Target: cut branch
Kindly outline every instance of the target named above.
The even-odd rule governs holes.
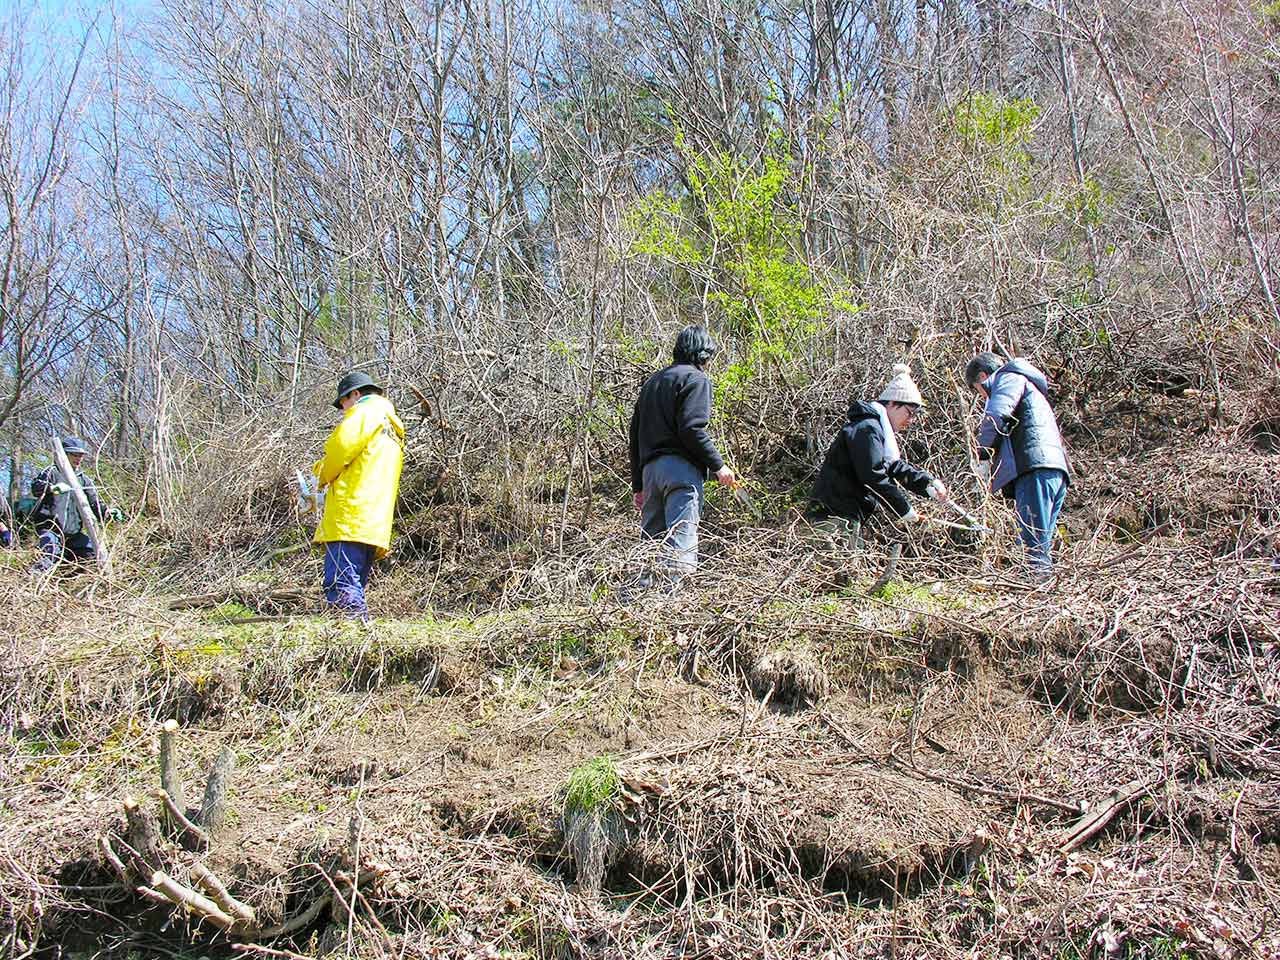
[[[156,788],[151,794],[163,804],[174,833],[188,850],[206,850],[210,844],[210,836],[197,825],[191,822],[165,790]]]

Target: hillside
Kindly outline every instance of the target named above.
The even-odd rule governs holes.
[[[1073,439],[1079,477],[1069,501],[1063,562],[1049,589],[1024,585],[1010,555],[1007,507],[985,507],[998,533],[979,550],[936,535],[915,544],[886,592],[866,596],[881,557],[818,554],[798,540],[788,514],[750,518],[726,499],[708,515],[707,560],[695,590],[623,604],[616,600],[635,519],[603,498],[577,543],[518,568],[501,549],[468,557],[469,577],[448,558],[405,560],[375,581],[373,626],[342,625],[314,614],[315,561],[298,552],[216,589],[157,592],[135,578],[35,582],[8,553],[0,616],[9,649],[0,695],[6,735],[0,778],[0,904],[7,956],[263,956],[616,958],[967,957],[1280,957],[1280,582],[1269,553],[1280,511],[1280,458],[1250,422],[1147,442],[1119,439],[1129,423]],[[234,757],[223,825],[207,846],[165,816],[158,798],[161,723],[176,719],[174,766],[193,817],[218,754]],[[1150,423],[1169,423],[1200,401],[1182,398],[1150,412]],[[181,894],[201,894],[193,913],[154,892],[170,881]],[[253,911],[228,937],[217,926],[232,904]]]
[[[109,570],[33,577],[34,537],[0,551],[0,960],[280,958],[602,960],[1280,960],[1280,0],[75,0],[0,2],[0,520],[8,527],[66,446],[102,496]],[[645,382],[679,355],[707,373],[679,372],[683,432],[745,485],[707,485],[697,580],[671,597],[630,591],[657,551],[640,540],[629,460],[630,424]],[[820,550],[801,515],[849,408],[889,391],[898,423],[863,408],[868,472],[928,478],[870,454],[873,443],[940,480],[989,532],[943,525],[928,499],[888,583],[885,551]],[[982,406],[1002,359],[1036,366],[1012,409],[1022,436],[1045,438],[1030,485],[1056,499],[1064,449],[1072,472],[1052,581],[1028,578],[1013,512],[980,478]],[[394,519],[393,552],[375,568],[367,627],[326,616],[306,480],[339,423],[378,440],[327,457],[326,477],[378,460],[364,535],[345,537],[358,570]]]

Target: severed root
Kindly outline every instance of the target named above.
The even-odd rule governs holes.
[[[178,838],[187,849],[200,851],[208,848],[210,844],[209,835],[197,825],[191,822],[182,810],[180,804],[163,789],[152,790],[152,796],[160,801],[164,806],[168,820]]]
[[[331,891],[323,894],[304,911],[279,924],[267,927],[258,927],[253,909],[234,898],[215,874],[205,866],[197,864],[192,867],[192,874],[209,895],[207,897],[158,869],[150,875],[150,886],[140,885],[135,888],[145,898],[164,905],[180,907],[190,916],[207,921],[237,939],[258,941],[275,939],[295,933],[315,923],[334,904],[335,893]],[[387,873],[387,867],[379,862],[360,872],[356,887],[372,882]],[[341,870],[334,876],[338,887],[351,887],[351,875]]]
[[[306,910],[292,918],[277,925],[252,931],[232,931],[232,935],[245,939],[268,940],[290,935],[306,928],[315,923],[332,903],[332,893],[325,893]]]
[[[218,904],[175,880],[162,871],[155,871],[151,878],[151,888],[160,893],[173,904],[184,908],[189,913],[212,923],[222,929],[231,929],[236,923],[235,918],[223,911]]]
[[[114,871],[125,886],[131,885],[130,877],[128,869],[115,851],[108,836],[101,833],[98,838],[98,844],[104,858]]]
[[[224,912],[233,917],[240,923],[251,925],[256,921],[253,909],[234,898],[215,874],[202,864],[193,864],[192,873],[198,883],[213,899]]]
[[[772,695],[784,708],[799,709],[815,705],[829,694],[830,684],[827,674],[811,651],[806,649],[773,651],[760,658],[750,671],[748,677],[752,692],[763,698],[762,710]]]

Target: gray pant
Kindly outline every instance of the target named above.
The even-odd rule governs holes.
[[[643,488],[645,495],[641,518],[642,532],[646,538],[664,540],[663,567],[676,576],[692,573],[697,564],[698,529],[703,495],[704,472],[682,457],[666,454],[646,464],[643,471]]]
[[[860,522],[836,516],[831,516],[818,520],[806,520],[807,528],[802,531],[802,536],[817,547],[843,549],[853,551],[860,549],[863,545]]]

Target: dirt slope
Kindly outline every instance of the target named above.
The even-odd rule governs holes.
[[[262,621],[239,609],[171,611],[165,599],[82,582],[36,588],[16,570],[5,578],[4,764],[0,773],[0,940],[7,955],[224,955],[237,940],[304,955],[451,957],[1083,957],[1280,956],[1274,918],[1280,914],[1280,594],[1266,539],[1280,519],[1280,457],[1263,449],[1152,451],[1119,467],[1096,455],[1075,491],[1059,581],[1047,592],[1026,587],[999,551],[984,555],[942,537],[920,544],[884,597],[866,597],[878,559],[813,553],[789,530],[711,517],[710,563],[696,591],[621,605],[607,571],[558,584],[566,562],[553,557],[511,575],[507,603],[482,613],[420,613],[353,628],[304,613]],[[157,770],[160,723],[178,718],[178,768],[194,818],[210,764],[227,747],[234,760],[226,822],[206,850],[164,823]],[[254,915],[229,935],[206,916],[147,898],[157,869],[187,892],[209,892],[202,866]],[[373,604],[386,611],[413,590],[405,567],[380,582]],[[629,518],[615,514],[590,535],[603,555],[623,541]],[[601,862],[600,891],[578,884],[594,855]]]

